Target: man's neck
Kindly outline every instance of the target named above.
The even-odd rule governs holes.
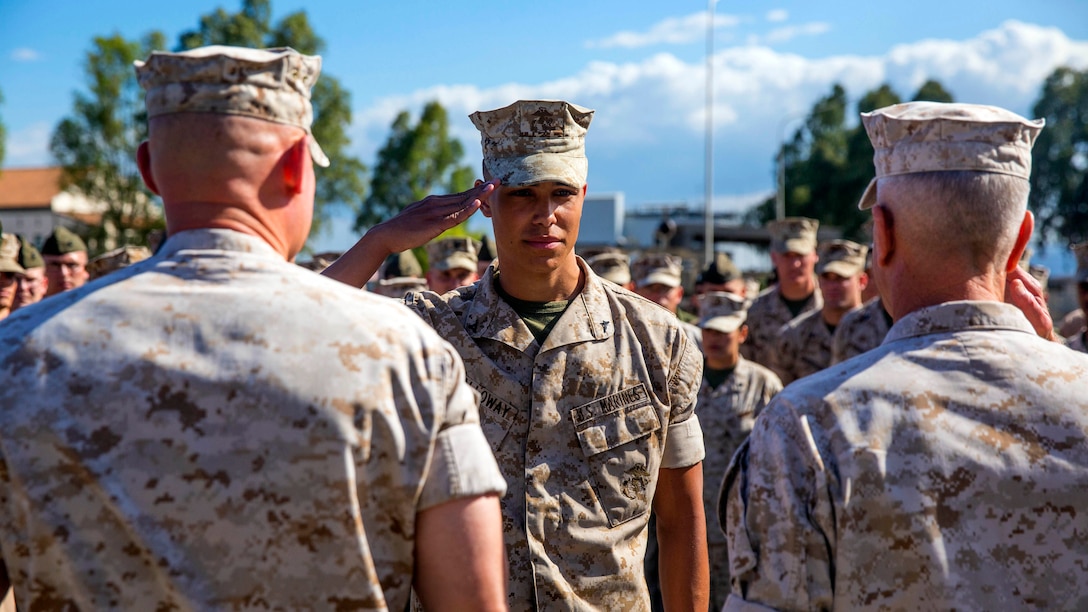
[[[779,293],[785,298],[791,300],[799,300],[806,299],[814,293],[815,289],[815,281],[812,277],[807,277],[803,280],[797,283],[780,281],[779,286]]]
[[[740,359],[739,354],[733,358],[719,359],[715,359],[707,358],[705,363],[708,368],[716,370],[728,370],[736,367]]]
[[[845,315],[860,305],[859,303],[844,309],[842,308],[835,308],[826,306],[822,309],[821,314],[823,319],[828,325],[837,326]]]
[[[580,292],[585,281],[583,272],[573,256],[559,268],[552,270],[528,270],[521,266],[504,261],[500,255],[500,261],[498,281],[506,293],[515,298],[526,301],[539,302],[548,302],[570,300]]]

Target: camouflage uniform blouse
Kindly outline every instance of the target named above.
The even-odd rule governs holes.
[[[841,320],[834,333],[831,346],[832,350],[831,364],[842,362],[879,346],[888,332],[889,327],[880,297],[872,299],[860,308],[847,313]]]
[[[790,386],[766,407],[746,444],[738,451],[727,475],[721,509],[728,534],[734,590],[725,609],[747,609],[746,602],[790,609],[959,609],[963,610],[1088,609],[1088,433],[1088,357],[1037,337],[1024,315],[1011,306],[994,302],[952,302],[915,311],[896,323],[880,348]]]
[[[781,297],[778,284],[759,293],[748,310],[747,321],[749,328],[749,335],[745,343],[741,345],[741,353],[745,358],[765,366],[781,376],[777,366],[777,354],[779,333],[784,325],[794,318],[790,310]],[[817,287],[807,301],[801,312],[796,316],[801,316],[808,312],[819,311],[822,307],[822,297]]]
[[[540,346],[514,310],[497,294],[492,273],[471,286],[440,296],[430,292],[409,295],[405,301],[457,348],[465,362],[468,381],[481,394],[480,409],[484,432],[510,488],[502,503],[506,548],[509,565],[509,600],[512,610],[644,610],[650,606],[642,568],[647,523],[660,469],[692,466],[703,459],[702,435],[694,409],[703,363],[673,313],[596,276],[579,258],[586,282]]]
[[[0,329],[0,546],[20,605],[54,609],[335,609],[404,610],[413,573],[415,515],[449,499],[505,490],[493,458],[486,450],[472,391],[463,381],[463,366],[452,348],[398,303],[357,291],[289,263],[258,238],[226,230],[196,230],[173,235],[155,257],[17,312]]]
[[[725,533],[718,517],[718,506],[721,484],[732,456],[751,430],[756,418],[772,397],[782,389],[782,384],[775,374],[763,366],[741,358],[732,374],[716,388],[712,388],[704,379],[700,388],[696,409],[702,431],[706,456],[703,462],[704,500],[711,575],[711,609],[719,611],[729,591],[728,560]]]
[[[780,331],[777,345],[776,370],[783,384],[787,385],[795,380],[822,370],[829,366],[831,361],[831,350],[832,332],[824,321],[821,310],[805,313],[787,323]]]

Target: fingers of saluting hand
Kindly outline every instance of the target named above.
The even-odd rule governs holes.
[[[1038,334],[1045,338],[1051,338],[1053,334],[1053,323],[1048,310],[1042,289],[1038,282],[1026,272],[1017,266],[1007,277],[1006,292],[1006,301],[1020,309],[1031,323]]]

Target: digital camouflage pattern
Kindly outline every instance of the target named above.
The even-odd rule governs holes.
[[[21,274],[26,271],[19,263],[19,258],[21,247],[19,239],[15,234],[5,233],[0,233],[0,272],[16,274]]]
[[[780,293],[778,284],[759,293],[748,310],[749,337],[741,346],[741,354],[746,358],[769,368],[781,377],[777,364],[778,340],[782,327],[794,318]],[[823,303],[818,286],[809,298],[798,316],[822,309]]]
[[[154,51],[146,61],[134,62],[139,85],[146,91],[145,100],[149,119],[171,113],[192,112],[247,116],[257,119],[299,127],[309,135],[308,146],[315,165],[327,167],[330,162],[311,133],[313,114],[311,91],[319,76],[322,62],[320,56],[304,55],[288,47],[260,49],[213,45],[175,53]]]
[[[706,519],[710,572],[711,610],[720,610],[730,590],[729,571],[725,532],[719,518],[718,507],[721,485],[731,458],[752,429],[755,419],[775,394],[782,390],[783,385],[776,375],[767,368],[741,358],[732,374],[716,388],[712,388],[704,379],[699,390],[696,410],[702,430],[706,456],[703,462],[703,496]]]
[[[796,380],[827,368],[831,364],[832,352],[832,331],[824,320],[821,311],[814,311],[799,316],[785,325],[779,332],[775,370],[779,375],[783,383],[787,385]]]
[[[595,111],[562,101],[520,100],[510,105],[491,111],[479,111],[470,115],[470,119],[481,133],[484,176],[489,179],[500,179],[504,185],[530,185],[542,182],[553,181],[575,187],[585,186],[589,164],[584,151],[585,136]]]
[[[1031,148],[1044,124],[1044,120],[1029,120],[1002,108],[984,105],[928,102],[911,102],[885,107],[860,116],[874,148],[875,178],[870,182],[859,204],[859,209],[868,209],[876,204],[876,182],[884,177],[933,171],[978,171],[1008,175],[1028,180],[1031,168]]]
[[[831,363],[836,364],[873,349],[880,345],[891,328],[879,296],[872,299],[860,308],[851,311],[843,316],[833,335],[831,347]]]
[[[451,499],[505,490],[481,431],[473,392],[463,381],[463,365],[452,348],[400,305],[333,281],[286,262],[261,239],[226,230],[195,230],[172,235],[158,255],[75,290],[17,311],[0,329],[0,494],[0,549],[20,605],[32,609],[326,609],[405,610],[413,575],[415,513]]]
[[[150,257],[151,253],[148,247],[127,245],[107,252],[95,257],[88,262],[86,268],[91,281],[107,274],[124,268]]]
[[[454,269],[463,269],[475,271],[477,267],[479,243],[470,237],[447,237],[427,243],[426,248],[428,259],[428,269],[442,271]]]
[[[866,258],[868,251],[868,247],[849,240],[836,239],[820,243],[818,247],[818,261],[815,267],[816,274],[832,273],[844,277],[853,277],[866,270]]]
[[[773,252],[780,253],[796,253],[804,255],[814,252],[817,246],[817,233],[819,225],[819,220],[803,217],[787,217],[782,219],[769,222],[767,226],[771,239],[770,247]]]
[[[918,609],[951,610],[1088,609],[1088,512],[1088,393],[1088,358],[1038,337],[1024,315],[1010,304],[960,301],[919,309],[897,322],[880,348],[788,387],[764,410],[749,438],[735,456],[723,487],[722,520],[728,533],[733,589],[725,610],[746,610],[745,603],[798,610],[840,609],[861,610]]]
[[[648,610],[649,602],[643,567],[648,518],[660,468],[683,468],[703,460],[702,434],[694,410],[702,368],[701,356],[680,328],[673,314],[597,276],[578,258],[586,282],[541,345],[511,307],[498,295],[492,273],[473,285],[439,296],[431,292],[408,295],[405,301],[458,350],[464,360],[468,382],[480,393],[480,410],[484,433],[507,481],[508,493],[501,501],[509,570],[509,603],[512,610]]]

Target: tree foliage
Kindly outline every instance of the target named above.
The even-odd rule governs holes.
[[[432,101],[425,106],[418,122],[413,126],[409,111],[402,111],[392,123],[390,135],[378,155],[370,186],[370,193],[356,219],[355,230],[361,230],[396,214],[410,203],[417,201],[436,191],[459,192],[472,187],[474,174],[470,168],[460,164],[463,153],[461,142],[449,136],[448,115],[444,107],[437,101]]]
[[[900,97],[887,83],[866,93],[855,103],[855,113],[848,118],[849,102],[845,89],[836,83],[828,95],[818,100],[806,116],[803,123],[781,147],[776,157],[783,165],[785,216],[804,216],[818,219],[823,225],[840,227],[845,237],[866,242],[869,238],[864,229],[869,215],[857,209],[857,203],[874,174],[872,159],[874,151],[863,126],[855,119],[859,114],[902,102]],[[953,98],[940,83],[930,80],[923,84],[912,99],[949,102]],[[748,212],[747,221],[762,224],[774,219],[776,196],[772,196]]]
[[[366,166],[357,158],[346,153],[351,141],[346,131],[352,122],[351,96],[336,77],[323,72],[312,93],[314,112],[313,135],[332,162],[329,168],[315,167],[317,182],[314,223],[311,233],[317,233],[328,219],[327,204],[344,204],[357,210],[366,192],[365,184]],[[236,13],[229,13],[222,8],[201,17],[197,28],[180,34],[177,49],[182,50],[214,44],[253,47],[291,47],[305,54],[319,54],[325,50],[325,42],[313,29],[304,10],[295,12],[272,24],[270,0],[243,0],[242,9]]]
[[[84,236],[91,252],[99,252],[119,245],[145,243],[148,233],[163,226],[153,195],[144,185],[135,163],[137,147],[147,136],[146,117],[142,92],[134,76],[133,61],[145,58],[151,50],[163,48],[164,41],[162,33],[153,32],[140,41],[127,40],[119,35],[95,38],[84,62],[88,92],[75,94],[72,115],[62,120],[55,129],[50,142],[51,152],[64,170],[62,186],[89,199],[106,204],[101,223],[89,226]]]
[[[1041,132],[1033,148],[1030,207],[1035,212],[1042,236],[1055,235],[1071,243],[1088,240],[1088,138],[1088,70],[1080,71],[1061,66],[1048,76],[1042,87],[1039,98],[1033,109],[1033,116],[1046,119],[1046,126]]]

